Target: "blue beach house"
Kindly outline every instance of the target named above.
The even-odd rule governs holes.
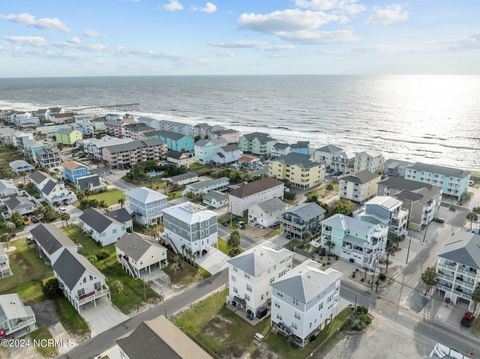
[[[65,179],[72,183],[76,183],[77,179],[89,175],[89,170],[87,166],[75,161],[68,161],[63,163],[63,174]]]

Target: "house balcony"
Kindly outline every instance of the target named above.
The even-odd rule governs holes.
[[[6,330],[6,334],[7,336],[32,325],[35,325],[36,321],[34,314],[34,313],[30,307],[26,307],[27,312],[31,312],[26,320],[22,320],[14,326]]]
[[[81,296],[74,296],[74,300],[77,302],[78,306],[80,306],[109,295],[109,288],[105,285],[102,286],[102,287],[96,290]]]
[[[438,262],[438,268],[443,268],[450,271],[455,272],[457,268],[456,264],[445,262],[447,261],[443,261]]]
[[[474,283],[470,283],[472,282],[465,281],[465,279],[457,276],[455,280],[455,285],[463,287],[468,289],[469,290],[473,291],[474,287]]]

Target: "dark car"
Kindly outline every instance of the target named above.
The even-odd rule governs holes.
[[[445,219],[444,219],[440,217],[435,217],[434,216],[433,221],[438,223],[443,224],[445,223]]]
[[[461,321],[461,326],[468,328],[470,328],[472,325],[474,320],[474,316],[472,312],[466,311]]]

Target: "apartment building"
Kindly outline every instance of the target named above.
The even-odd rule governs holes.
[[[436,287],[446,298],[450,299],[453,303],[457,303],[459,300],[468,304],[469,310],[473,310],[473,304],[472,294],[475,288],[480,285],[480,235],[462,231],[461,230],[448,239],[443,248],[437,255],[437,264],[436,268],[437,272],[438,283]]]
[[[385,159],[382,153],[376,150],[367,150],[355,154],[355,160],[354,171],[357,172],[366,170],[372,173],[380,173],[383,171]]]
[[[241,136],[239,140],[239,145],[240,149],[244,152],[250,153],[259,156],[271,156],[273,146],[279,141],[271,137],[270,134],[259,132],[255,132]]]
[[[118,145],[106,146],[102,148],[102,159],[108,162],[111,169],[130,168],[140,162],[148,160],[160,160],[167,150],[165,144],[159,139],[152,138],[150,139],[140,140]]]
[[[310,259],[308,259],[271,284],[272,292],[271,314],[272,330],[285,336],[300,346],[304,346],[336,316],[340,293],[340,288],[342,273],[330,268],[325,271],[321,269],[321,264]]]
[[[470,172],[463,170],[449,167],[439,166],[418,162],[405,169],[405,179],[406,179],[441,187],[443,195],[449,196],[459,200],[466,197],[468,193],[468,187],[470,179]]]
[[[297,206],[290,208],[284,212],[281,218],[281,225],[286,235],[293,239],[297,238],[302,239],[305,233],[309,232],[315,235],[321,228],[321,223],[325,216],[326,210],[314,202],[304,203]]]
[[[384,168],[383,172],[388,176],[390,176],[405,177],[405,173],[407,168],[411,166],[413,163],[406,161],[394,159],[387,159],[384,164]]]
[[[146,187],[139,188],[135,188],[130,190],[125,193],[127,202],[127,206],[132,213],[136,222],[142,225],[148,225],[158,223],[162,215],[162,211],[167,205],[168,198],[166,195],[150,189]]]
[[[187,250],[197,256],[204,256],[218,240],[217,213],[206,209],[206,207],[189,202],[185,202],[174,206],[163,209],[164,237],[172,246],[176,252],[181,253]]]
[[[151,139],[156,139],[162,141],[170,151],[187,152],[194,152],[194,139],[191,135],[186,135],[176,132],[161,130],[152,131],[143,133],[142,138]]]
[[[357,265],[360,267],[373,268],[375,264],[384,253],[388,234],[388,228],[382,225],[369,223],[364,221],[340,214],[336,214],[322,222],[322,232],[320,240],[321,245],[326,247],[331,246],[331,252],[337,255],[341,258]]]
[[[102,159],[102,149],[105,147],[126,144],[135,141],[130,138],[120,138],[109,136],[104,136],[99,139],[94,138],[84,139],[79,142],[84,148],[84,152],[91,155],[97,159]]]
[[[397,236],[403,236],[407,234],[408,217],[409,213],[408,210],[402,208],[402,201],[390,196],[376,196],[370,200],[362,207],[353,213],[354,218],[357,218],[363,221],[375,224],[380,224],[388,228],[390,233]]]
[[[267,177],[243,185],[231,190],[229,193],[230,213],[240,216],[243,216],[245,210],[246,211],[254,205],[273,198],[278,198],[283,199],[284,193],[284,183],[273,178]]]
[[[275,281],[280,279],[293,268],[293,252],[283,248],[276,250],[271,242],[266,242],[247,250],[228,261],[229,283],[229,292],[227,298],[227,303],[236,308],[241,308],[246,315],[251,318],[256,317],[260,320],[266,313],[266,309],[269,309],[271,298],[271,284]]]
[[[362,203],[374,197],[377,193],[378,187],[378,183],[381,179],[381,175],[363,169],[362,171],[348,175],[339,178],[340,198],[347,199],[358,203]]]
[[[416,231],[420,231],[432,221],[440,208],[442,196],[442,188],[428,184],[405,179],[398,177],[390,177],[382,181],[378,182],[378,189],[377,194],[380,196],[390,196],[402,201],[402,208],[409,211],[409,215],[408,228]]]
[[[138,140],[146,133],[154,130],[155,129],[143,123],[131,123],[133,124],[128,124],[123,127],[123,137],[128,138],[134,140]]]
[[[97,301],[106,297],[110,298],[110,293],[103,274],[84,257],[76,253],[73,253],[66,249],[63,249],[60,255],[53,265],[53,272],[59,283],[60,288],[65,296],[79,313],[82,307],[92,302],[96,307]]]
[[[309,155],[291,152],[287,155],[278,158],[271,161],[268,166],[268,175],[277,179],[288,181],[292,186],[303,189],[311,188],[322,183],[324,176],[324,168],[321,164],[312,161]]]

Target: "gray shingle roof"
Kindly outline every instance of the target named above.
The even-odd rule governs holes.
[[[272,283],[273,288],[306,304],[310,302],[342,277],[341,273],[330,268],[322,272],[320,263],[308,259],[287,273],[278,280]]]
[[[409,168],[414,170],[440,174],[449,177],[458,177],[460,178],[468,176],[471,173],[461,169],[442,166],[418,162],[414,164]]]
[[[308,148],[310,144],[310,142],[308,141],[297,141],[299,142],[290,145],[292,149],[293,148]]]
[[[124,224],[129,221],[133,219],[132,218],[128,211],[124,208],[119,208],[119,209],[111,211],[106,213],[106,216],[110,217],[110,218],[114,219],[119,222],[124,223]]]
[[[400,177],[393,176],[379,182],[379,184],[385,185],[391,188],[402,190],[413,191],[418,190],[422,188],[426,188],[430,189],[435,186],[433,186],[430,184],[415,181],[406,179]],[[439,189],[440,191],[440,187],[436,187]]]
[[[91,184],[94,187],[99,187],[101,184],[99,176],[95,174],[92,175],[90,175],[82,177],[77,179],[77,183],[79,187],[81,190],[89,188]]]
[[[329,153],[334,154],[338,152],[343,151],[342,148],[339,147],[334,145],[327,145],[317,149],[316,151]]]
[[[278,150],[283,150],[289,147],[290,145],[287,143],[277,143],[272,147]]]
[[[211,191],[204,195],[203,199],[208,201],[215,200],[218,202],[228,199],[228,195],[224,193],[217,191]]]
[[[98,278],[104,278],[103,274],[102,274],[84,257],[78,254],[74,254],[65,248],[53,265],[53,269],[69,289],[72,290],[81,278],[86,271],[93,272]]]
[[[292,213],[296,215],[300,218],[307,222],[313,218],[323,215],[326,212],[324,208],[317,204],[317,203],[310,202],[308,203],[304,203],[292,208],[291,208],[286,212],[291,213]]]
[[[278,198],[277,199],[276,197],[260,203],[258,205],[264,212],[269,213],[285,210],[284,209],[288,206]]]
[[[438,256],[473,268],[480,269],[480,235],[474,234],[473,233],[460,231],[458,232],[448,239],[443,248],[439,253]]]
[[[261,179],[260,179],[241,186],[239,188],[233,189],[230,193],[230,195],[240,198],[244,198],[257,193],[283,184],[282,182],[270,177],[266,177]]]
[[[31,234],[41,246],[48,254],[52,254],[62,247],[75,247],[76,245],[58,228],[51,224],[45,224],[41,223],[36,226],[30,231]]]
[[[183,359],[145,323],[143,321],[129,336],[115,340],[117,344],[128,357],[132,359],[158,359],[162,358],[169,359]]]
[[[239,148],[237,144],[231,144],[221,147],[222,150],[226,152],[230,152],[239,150]]]
[[[292,152],[288,154],[283,156],[280,156],[277,160],[288,165],[295,165],[299,166],[303,168],[311,168],[320,166],[320,164],[312,161],[309,155],[307,155],[299,153]]]
[[[186,153],[178,151],[171,150],[167,152],[166,157],[168,158],[172,158],[177,160],[181,159],[181,157]]]
[[[244,252],[229,260],[228,263],[253,276],[257,276],[267,271],[275,265],[292,256],[293,258],[293,253],[286,249],[282,248],[279,250],[275,250],[272,245],[266,243],[254,247]]]
[[[45,174],[39,171],[35,171],[28,175],[30,181],[31,179],[34,183],[39,184],[43,182],[44,180],[48,178],[49,177]]]
[[[43,186],[42,191],[45,194],[49,195],[56,186],[57,184],[58,183],[53,180],[49,179],[51,180],[46,181],[48,182]]]
[[[340,180],[343,180],[348,182],[352,182],[358,184],[364,184],[369,182],[373,180],[374,179],[381,177],[379,174],[369,172],[368,170],[364,170],[353,174],[341,177],[340,176]]]
[[[147,137],[163,137],[171,139],[175,141],[177,141],[187,136],[182,134],[174,132],[162,130],[157,130],[153,131],[150,131],[143,134]]]
[[[164,143],[159,139],[155,138],[150,138],[152,139],[149,139],[134,141],[126,143],[109,146],[105,146],[104,148],[108,150],[111,153],[116,153],[135,150],[136,149],[146,147],[150,147],[160,145]]]
[[[242,136],[249,141],[255,140],[254,139],[256,138],[262,143],[268,142],[274,140],[268,133],[256,132],[252,132],[254,133],[249,133]]]
[[[34,205],[32,201],[25,197],[13,197],[4,202],[6,206],[7,206],[10,211],[15,211],[15,210],[20,208],[21,207],[26,207]]]
[[[171,177],[168,178],[169,181],[173,182],[177,182],[198,177],[198,175],[194,172],[189,172],[187,173]]]
[[[136,261],[140,259],[152,246],[157,246],[163,248],[160,244],[154,243],[147,240],[143,238],[139,235],[135,233],[125,233],[115,244],[115,246],[125,253],[129,257]]]
[[[113,220],[94,208],[89,208],[84,211],[84,213],[78,218],[99,233],[101,233],[110,226],[113,222]]]

